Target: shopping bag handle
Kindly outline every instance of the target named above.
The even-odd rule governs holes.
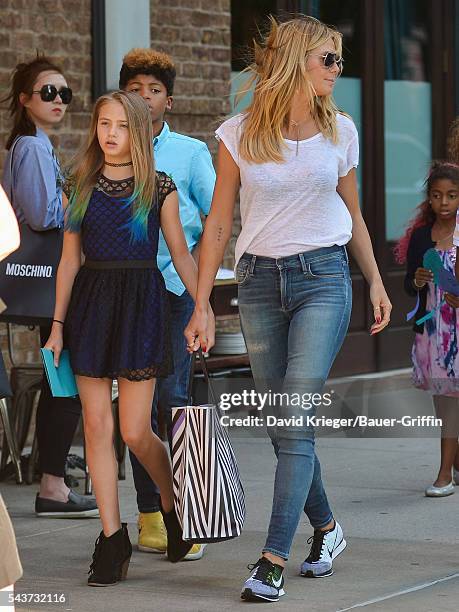
[[[218,410],[218,404],[214,390],[212,385],[207,366],[205,358],[201,347],[199,347],[198,350],[193,353],[188,386],[188,400],[187,405],[191,405],[192,395],[192,388],[195,369],[196,360],[199,355],[199,361],[200,361],[205,380],[208,386],[209,392],[213,402]]]

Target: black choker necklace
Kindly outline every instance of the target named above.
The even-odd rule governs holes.
[[[105,161],[105,165],[112,167],[125,167],[130,166],[132,165],[132,161],[121,163],[112,163]]]

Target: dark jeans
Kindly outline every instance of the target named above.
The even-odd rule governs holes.
[[[66,460],[81,414],[81,404],[79,398],[53,398],[47,379],[43,374],[40,398],[37,409],[36,425],[39,459],[39,470],[44,473],[64,478]],[[40,342],[43,347],[51,332],[51,326],[40,326]]]
[[[172,415],[171,408],[186,405],[188,397],[188,385],[191,363],[191,357],[186,350],[186,342],[183,332],[194,310],[194,301],[186,290],[181,296],[168,292],[170,306],[171,326],[171,340],[174,365],[174,373],[166,378],[157,380],[151,415],[152,430],[158,434],[157,412],[159,404],[164,412],[168,437],[170,444],[172,429]],[[129,452],[133,473],[134,482],[137,493],[137,503],[139,511],[144,513],[159,511],[160,507],[160,499],[159,490],[135,455],[131,451]]]

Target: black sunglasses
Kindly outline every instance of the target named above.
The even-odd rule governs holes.
[[[59,95],[63,104],[67,105],[71,102],[73,95],[71,88],[67,87],[61,87],[58,91],[55,85],[47,84],[43,85],[41,89],[33,91],[32,93],[39,93],[42,101],[46,102],[50,102],[55,100],[58,94]]]
[[[338,54],[334,53],[328,52],[325,54],[318,57],[324,58],[323,59],[323,63],[325,67],[330,69],[336,62],[336,64],[341,72],[343,68],[343,58],[336,55]]]

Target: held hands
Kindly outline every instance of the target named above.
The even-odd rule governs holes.
[[[375,322],[371,327],[370,334],[374,335],[380,332],[389,324],[392,305],[383,286],[382,282],[378,281],[371,284],[370,289],[370,299],[373,307]]]
[[[187,344],[187,351],[190,353],[196,352],[200,346],[205,353],[215,345],[215,318],[212,310],[210,304],[206,310],[195,308],[192,316],[184,332]]]
[[[422,267],[418,267],[415,273],[414,280],[414,284],[415,288],[420,289],[424,287],[428,282],[433,282],[433,274],[431,270]]]
[[[63,347],[63,330],[62,325],[54,323],[53,324],[50,335],[44,347],[45,348],[50,350],[53,352],[54,360],[54,364],[57,368],[59,364],[60,355],[62,351]]]

